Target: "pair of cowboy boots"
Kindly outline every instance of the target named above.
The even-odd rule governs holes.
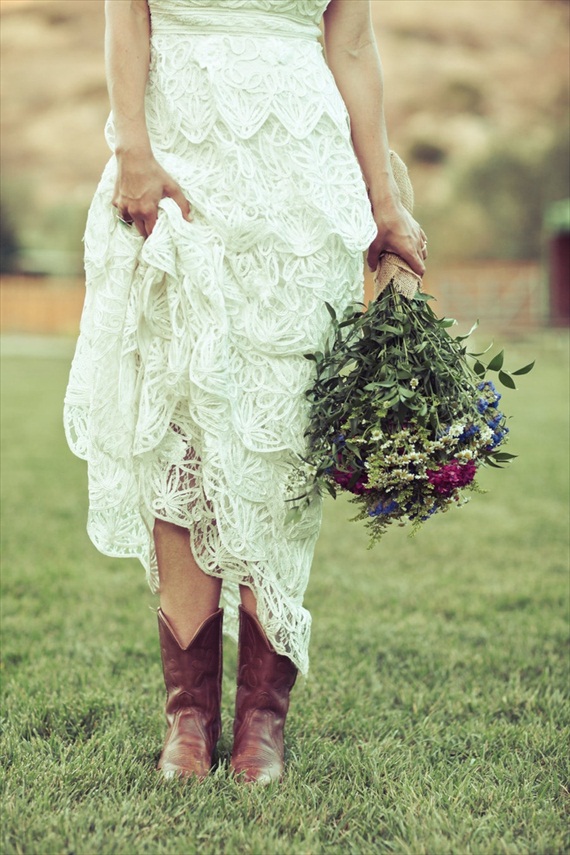
[[[182,648],[164,613],[159,608],[158,617],[160,643],[167,696],[166,711],[168,730],[158,767],[166,778],[195,776],[200,779],[205,777],[211,768],[214,751],[221,732],[222,621],[224,612],[220,609],[203,622],[186,648]],[[245,782],[267,784],[280,779],[283,771],[284,754],[283,731],[289,704],[289,695],[297,677],[297,668],[287,657],[276,653],[269,643],[258,620],[240,606],[239,652],[233,752],[230,769]]]

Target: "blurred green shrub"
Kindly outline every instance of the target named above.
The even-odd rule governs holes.
[[[479,207],[483,213],[489,233],[485,253],[497,258],[514,259],[529,259],[539,257],[541,252],[544,213],[549,203],[568,196],[570,181],[569,148],[568,132],[557,133],[553,140],[538,153],[530,153],[525,150],[523,143],[510,142],[492,150],[490,154],[471,165],[460,178],[456,195]]]
[[[17,264],[20,248],[16,230],[9,216],[5,206],[0,203],[0,273],[9,273],[14,272],[17,268]]]
[[[23,178],[13,178],[2,182],[2,227],[7,229],[4,249],[4,229],[2,233],[2,271],[7,272],[13,270],[27,273],[55,275],[77,275],[81,273],[83,249],[82,238],[86,217],[86,207],[72,203],[65,203],[44,207],[37,203],[34,187]]]
[[[408,156],[409,160],[420,164],[431,165],[438,165],[444,162],[447,158],[447,152],[443,146],[438,143],[427,139],[417,139],[410,144],[408,151]]]
[[[429,180],[431,184],[422,183],[427,173],[418,166],[414,180],[419,191],[416,216],[430,237],[430,263],[479,259],[536,260],[541,257],[544,247],[544,216],[551,203],[570,196],[570,141],[567,129],[559,129],[551,133],[540,147],[521,137],[505,139],[474,160],[468,161],[452,154],[440,165],[436,165]],[[407,151],[412,166],[412,153]]]
[[[462,79],[454,79],[448,81],[438,96],[438,102],[436,106],[441,110],[448,113],[466,113],[483,116],[486,114],[485,99],[480,84],[473,81]]]

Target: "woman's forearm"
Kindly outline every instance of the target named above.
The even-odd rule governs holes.
[[[371,270],[376,269],[380,255],[387,250],[400,256],[420,277],[425,271],[424,260],[427,256],[424,232],[403,205],[392,171],[383,107],[383,76],[371,19],[370,3],[366,0],[330,0],[324,14],[326,58],[347,108],[350,118],[353,144],[367,187],[378,232],[367,253],[367,261]]]
[[[151,149],[145,119],[144,103],[150,56],[150,18],[147,0],[106,0],[105,7],[106,22],[105,51],[107,82],[116,133],[116,154],[125,152],[150,153]]]
[[[353,49],[347,49],[331,52],[327,59],[350,116],[353,145],[360,164],[373,206],[375,202],[381,204],[391,197],[399,198],[399,192],[394,181],[390,165],[389,147],[384,116],[383,99],[383,78],[381,64],[373,35],[372,39]]]

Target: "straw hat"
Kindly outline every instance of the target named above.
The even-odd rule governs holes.
[[[374,275],[374,295],[375,299],[393,280],[395,290],[410,300],[421,287],[421,278],[409,266],[406,262],[397,255],[391,252],[383,252],[380,256],[378,266]],[[401,200],[403,205],[409,213],[413,213],[414,199],[414,194],[407,167],[403,161],[395,152],[390,151],[390,161],[394,177],[401,195]]]

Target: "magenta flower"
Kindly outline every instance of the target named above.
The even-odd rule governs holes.
[[[434,487],[435,494],[446,497],[451,495],[455,490],[466,486],[472,482],[476,473],[476,465],[472,460],[462,464],[454,459],[437,470],[427,470],[428,480]]]
[[[335,468],[332,472],[333,480],[344,489],[348,489],[349,484],[354,475],[354,470],[345,472]],[[366,472],[362,472],[358,479],[350,488],[350,492],[360,496],[367,491],[366,485],[368,481],[368,475]]]

